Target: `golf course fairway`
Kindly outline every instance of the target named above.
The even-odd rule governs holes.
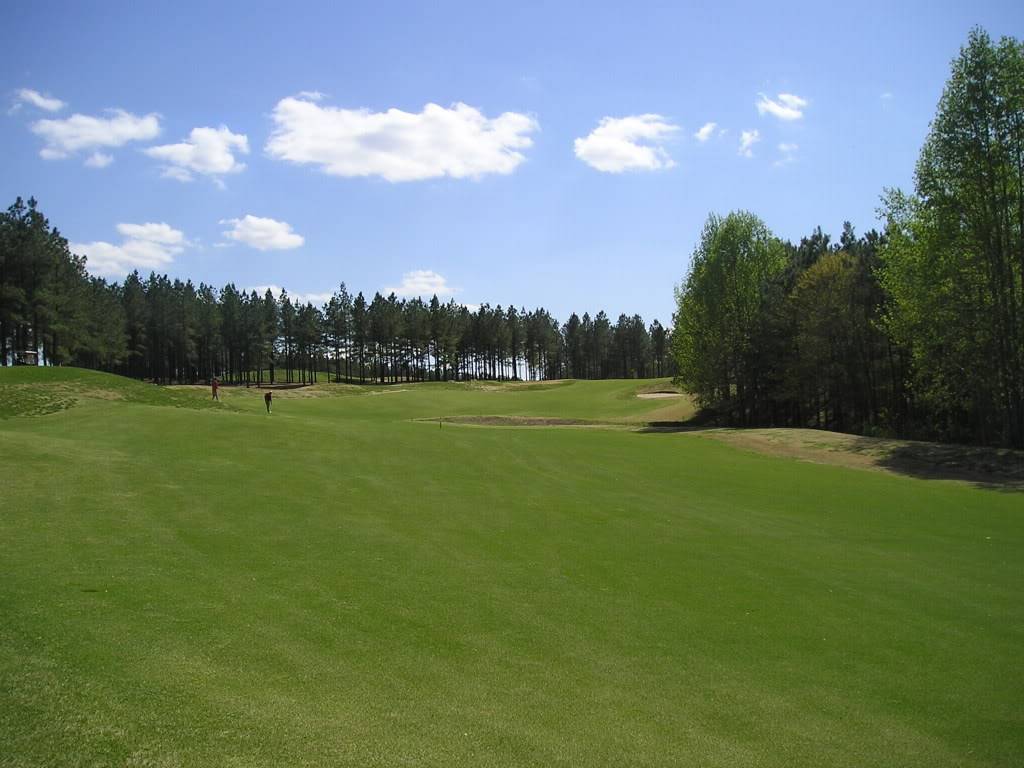
[[[1024,758],[1024,494],[1012,490],[805,462],[746,451],[693,431],[643,430],[645,421],[676,422],[690,415],[686,398],[638,399],[668,381],[551,382],[534,384],[416,384],[369,387],[328,384],[274,395],[274,413],[265,413],[262,391],[224,388],[218,405],[204,388],[163,388],[77,369],[0,370],[0,766],[1020,766]]]

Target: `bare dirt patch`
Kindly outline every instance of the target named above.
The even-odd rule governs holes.
[[[637,398],[646,400],[667,399],[674,399],[682,397],[682,393],[666,391],[661,391],[657,392],[643,392],[636,395]]]
[[[702,430],[699,434],[745,449],[776,456],[785,456],[804,461],[878,471],[887,471],[924,478],[960,480],[985,486],[1013,490],[1024,490],[1024,452],[1004,449],[868,437],[817,430],[816,429],[718,429]]]

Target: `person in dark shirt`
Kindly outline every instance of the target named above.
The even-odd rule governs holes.
[[[268,415],[272,410],[272,393],[268,391],[265,393],[264,398],[266,408]]]
[[[218,378],[214,377],[211,382],[212,394],[212,399],[219,401],[219,397],[218,392],[220,383]]]

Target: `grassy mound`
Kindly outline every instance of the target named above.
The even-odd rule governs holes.
[[[199,388],[174,388],[160,387],[117,375],[71,367],[24,367],[0,368],[0,419],[16,416],[42,416],[71,408],[83,401],[98,400],[116,400],[139,404],[171,407],[206,408],[214,406],[207,393],[205,398]]]

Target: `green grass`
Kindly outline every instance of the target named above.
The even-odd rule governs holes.
[[[796,462],[741,451],[694,434],[648,434],[620,429],[464,427],[416,420],[463,415],[526,415],[623,422],[685,415],[685,403],[635,399],[639,382],[580,382],[528,387],[436,384],[365,388],[332,385],[275,395],[275,413],[266,416],[258,390],[224,390],[224,403],[210,407],[205,389],[162,389],[91,372],[0,371],[0,766],[404,766],[1015,766],[1024,763],[1024,496],[953,483]]]
[[[130,379],[82,369],[55,367],[17,367],[0,370],[0,419],[16,416],[39,416],[72,408],[82,400],[98,399],[150,405],[195,408],[208,408],[215,405],[196,388],[187,389],[160,387]]]

